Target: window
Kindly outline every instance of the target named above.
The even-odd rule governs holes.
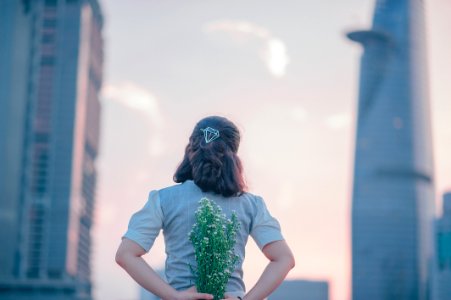
[[[44,28],[55,28],[57,25],[57,20],[55,19],[44,19],[43,24]]]
[[[48,7],[56,7],[57,5],[57,0],[45,0],[45,6]]]
[[[54,42],[55,40],[55,35],[52,33],[44,33],[42,36],[41,42],[44,44],[49,44]]]
[[[55,57],[53,56],[42,56],[41,59],[41,65],[54,65]]]

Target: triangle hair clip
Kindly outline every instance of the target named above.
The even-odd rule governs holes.
[[[209,143],[216,139],[220,136],[219,133],[219,131],[213,128],[209,127],[208,127],[204,129],[202,128],[199,130],[203,131],[206,144],[207,143]]]

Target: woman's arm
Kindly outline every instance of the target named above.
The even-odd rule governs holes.
[[[160,277],[145,261],[141,256],[146,253],[143,248],[133,241],[126,238],[124,238],[121,243],[117,251],[115,259],[118,264],[139,284],[144,288],[161,298],[165,300],[180,300],[213,299],[213,295],[202,293],[198,293],[191,289],[184,291],[178,291],[173,288],[164,281]]]
[[[262,250],[264,254],[270,261],[254,287],[245,295],[244,300],[262,300],[272,293],[281,283],[285,278],[288,273],[295,265],[295,259],[290,249],[285,241],[281,240],[270,243],[264,246]]]

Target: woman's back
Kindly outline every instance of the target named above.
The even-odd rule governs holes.
[[[235,252],[240,259],[229,281],[226,289],[228,293],[240,296],[244,295],[245,289],[243,278],[242,264],[245,256],[245,247],[249,234],[254,238],[260,248],[270,242],[283,239],[278,221],[270,215],[261,197],[248,192],[232,197],[226,197],[210,192],[203,192],[192,180],[188,180],[183,183],[174,185],[158,190],[150,191],[148,201],[143,209],[133,215],[127,233],[123,236],[135,241],[148,252],[161,227],[164,237],[167,257],[165,267],[165,273],[168,283],[177,290],[184,290],[194,285],[195,278],[190,269],[189,265],[195,267],[196,263],[194,253],[194,249],[188,237],[195,220],[195,212],[202,197],[207,197],[221,207],[222,211],[228,218],[235,210],[241,225],[236,237]]]
[[[238,153],[241,136],[237,126],[226,118],[218,116],[210,116],[199,121],[195,126],[185,150],[184,156],[173,177],[174,181],[178,184],[149,192],[148,200],[143,208],[134,214],[130,220],[127,232],[116,254],[116,262],[124,268],[140,285],[164,299],[212,299],[213,295],[195,292],[196,279],[192,273],[191,267],[196,268],[194,248],[190,240],[190,233],[195,221],[195,214],[201,199],[205,197],[213,201],[221,208],[228,219],[234,210],[241,225],[237,233],[233,251],[239,258],[237,265],[227,283],[225,296],[235,299],[242,297],[261,300],[274,290],[294,265],[294,258],[281,233],[278,221],[270,215],[261,197],[248,192],[244,179],[242,166]],[[257,283],[245,296],[245,287],[243,281],[242,263],[245,256],[245,247],[249,234],[253,237],[259,247],[270,262]],[[141,259],[142,255],[149,251],[161,230],[163,231],[167,255],[165,271],[169,285],[165,282]],[[221,284],[220,295],[214,297],[221,297],[224,290]],[[216,275],[224,274],[220,270]]]

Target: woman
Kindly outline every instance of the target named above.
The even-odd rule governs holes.
[[[235,252],[240,259],[227,284],[225,299],[261,300],[265,298],[281,283],[295,263],[293,255],[282,235],[279,223],[269,212],[261,197],[246,191],[243,175],[242,165],[237,153],[240,141],[240,133],[236,126],[226,118],[218,116],[210,116],[199,121],[192,132],[185,150],[185,155],[173,178],[177,184],[158,190],[150,190],[146,205],[131,217],[128,228],[116,253],[116,261],[139,285],[165,300],[213,299],[213,295],[197,292],[194,285],[195,279],[188,265],[195,265],[194,249],[187,237],[194,223],[194,213],[201,198],[206,197],[218,204],[226,215],[230,215],[232,211],[236,212],[241,225],[236,238]],[[255,286],[246,293],[243,278],[242,265],[248,236],[252,237],[269,261]],[[162,280],[141,256],[149,251],[161,229],[163,231],[167,255],[165,273],[168,283]]]

